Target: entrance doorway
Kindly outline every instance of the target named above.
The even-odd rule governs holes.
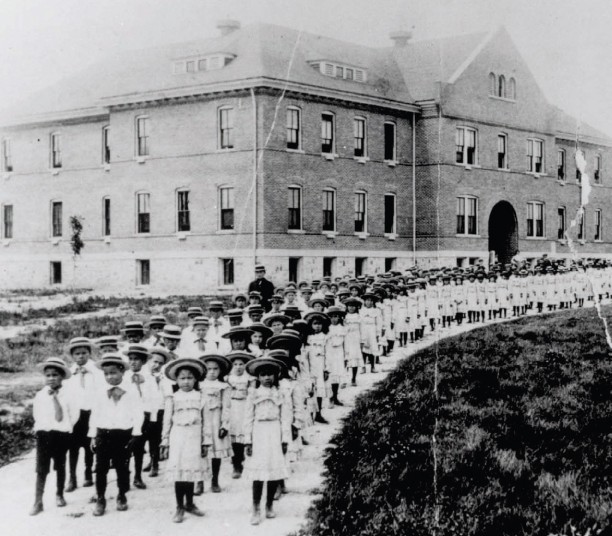
[[[494,251],[499,263],[506,264],[510,262],[512,258],[518,251],[518,226],[516,212],[510,203],[506,201],[499,201],[493,208],[490,215],[488,228],[489,240],[489,251]]]

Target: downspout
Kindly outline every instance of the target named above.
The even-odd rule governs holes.
[[[416,140],[415,117],[414,111],[412,114],[412,221],[412,243],[413,265],[417,265],[416,256]]]
[[[258,164],[258,136],[257,113],[256,100],[254,90],[253,88],[250,88],[253,112],[254,137],[253,156],[253,204],[252,209],[253,213],[252,232],[252,254],[253,270],[254,272],[257,261],[257,202],[258,190],[257,186]]]

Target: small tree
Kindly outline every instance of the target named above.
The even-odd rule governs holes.
[[[83,229],[83,223],[82,225],[83,218],[80,216],[70,216],[71,238],[70,242],[73,253],[74,259],[76,263],[76,257],[80,255],[80,253],[83,248],[85,244],[81,238],[81,234]]]

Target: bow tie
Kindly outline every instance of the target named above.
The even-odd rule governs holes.
[[[61,386],[58,387],[54,389],[49,387],[48,394],[52,396],[56,396],[61,388]]]
[[[142,398],[142,391],[140,385],[140,384],[144,382],[144,379],[142,375],[138,373],[133,373],[132,378],[132,382],[135,383],[139,394]]]
[[[125,393],[126,391],[117,386],[113,387],[108,390],[108,398],[113,400],[116,404],[118,402]]]

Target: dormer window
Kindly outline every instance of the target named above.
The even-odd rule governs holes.
[[[235,56],[231,54],[220,53],[212,55],[191,57],[181,59],[174,62],[174,73],[176,74],[193,73],[214,70],[222,68],[233,60]]]
[[[325,61],[318,61],[309,63],[313,68],[317,69],[326,76],[345,79],[346,80],[359,82],[363,83],[366,82],[367,75],[365,70],[356,67],[338,63]]]

